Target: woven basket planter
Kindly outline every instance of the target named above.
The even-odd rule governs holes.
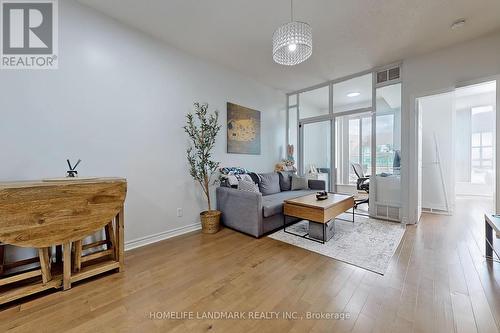
[[[202,233],[209,234],[213,234],[217,233],[220,229],[220,220],[221,212],[216,210],[213,210],[209,211],[205,211],[201,213],[200,212],[200,216],[202,227]]]

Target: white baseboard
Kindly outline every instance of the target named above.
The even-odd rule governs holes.
[[[126,251],[148,245],[177,236],[194,231],[201,230],[201,223],[195,223],[189,225],[162,232],[155,234],[143,237],[128,241],[125,242],[124,246]]]

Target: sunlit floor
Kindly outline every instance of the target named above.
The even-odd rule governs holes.
[[[100,332],[105,331],[146,332],[200,332],[204,331],[225,332],[307,332],[498,332],[500,320],[500,264],[487,262],[484,257],[484,212],[491,209],[493,203],[476,198],[459,198],[454,216],[424,214],[418,226],[409,226],[385,276],[378,275],[315,253],[268,238],[255,239],[227,229],[215,235],[206,235],[196,232],[131,251],[126,253],[126,271],[77,284],[70,291],[53,293],[9,305],[0,312],[0,331]],[[252,318],[233,320],[201,319],[196,316],[211,311],[223,311],[295,313],[299,315],[295,320]],[[326,314],[336,312],[347,313],[349,318],[344,320],[325,319],[311,320],[306,318],[305,313]],[[155,312],[194,312],[195,319],[183,317],[174,319],[150,317]]]

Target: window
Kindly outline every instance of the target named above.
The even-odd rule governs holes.
[[[364,114],[362,115],[354,115],[355,119],[350,119],[349,124],[350,141],[349,148],[350,154],[349,175],[349,184],[356,184],[357,180],[357,176],[354,171],[351,165],[353,163],[359,163],[365,175],[369,175],[371,166],[371,125],[372,127],[371,115]],[[356,141],[354,142],[354,137]]]
[[[357,181],[357,176],[354,171],[352,165],[354,163],[359,163],[361,166],[365,175],[369,175],[371,167],[371,114],[367,113],[360,113],[347,116],[336,117],[336,157],[337,179],[337,184],[351,184],[355,185]]]
[[[377,126],[377,131],[376,152],[377,156],[376,163],[376,174],[380,174],[385,173],[390,174],[393,172],[394,152],[394,144],[393,130],[394,124],[394,114],[387,114],[387,115],[376,116]]]
[[[323,87],[301,93],[299,95],[299,113],[300,119],[315,117],[329,114],[329,85]]]
[[[333,112],[336,113],[353,110],[372,107],[372,73],[354,78],[334,84],[333,85]]]
[[[325,181],[326,183],[326,189],[330,189],[330,168],[331,162],[330,158],[331,154],[331,142],[330,138],[331,132],[331,120],[321,122],[307,123],[303,125],[303,148],[304,146],[303,168],[302,172],[307,174],[313,169],[325,175],[326,177]]]
[[[401,130],[401,83],[391,85],[377,88],[376,93],[377,98],[376,103],[377,111],[376,122],[376,145],[375,149],[376,159],[376,175],[400,175],[400,152]]]
[[[471,112],[471,183],[482,184],[488,183],[493,178],[493,160],[494,156],[493,133],[494,115],[492,106],[484,106],[480,107],[472,107]]]
[[[291,107],[293,108],[289,108],[288,119],[288,139],[289,139],[288,143],[289,145],[293,145],[293,160],[297,163],[298,142],[297,135],[298,130],[297,117],[297,108],[295,107]]]
[[[371,147],[372,119],[371,115],[366,115],[361,118],[361,125],[362,123],[361,132],[361,164],[365,173],[366,174],[370,174],[371,162]]]

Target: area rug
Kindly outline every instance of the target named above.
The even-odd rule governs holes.
[[[355,216],[355,223],[339,220],[335,220],[335,234],[327,243],[323,244],[293,235],[286,233],[282,230],[280,230],[268,236],[268,237],[299,247],[345,262],[379,274],[383,275],[389,266],[390,261],[402,239],[405,229],[400,223],[388,222],[361,216]],[[287,231],[302,235],[308,232],[308,221],[301,221],[291,226],[287,227]],[[347,219],[352,218],[352,215],[345,214],[340,218]]]

